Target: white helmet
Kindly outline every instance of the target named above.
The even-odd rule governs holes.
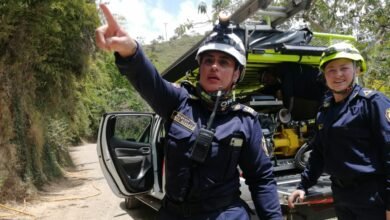
[[[238,82],[239,82],[244,78],[243,70],[246,64],[246,51],[244,45],[242,41],[238,36],[233,33],[226,33],[226,31],[221,29],[215,28],[216,31],[214,32],[204,41],[202,46],[198,50],[195,58],[200,65],[200,56],[203,52],[210,51],[219,51],[224,52],[234,57],[240,65],[240,76]]]

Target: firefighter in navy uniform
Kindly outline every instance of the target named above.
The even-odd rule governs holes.
[[[115,51],[116,63],[121,73],[126,76],[135,88],[157,113],[167,121],[165,128],[167,132],[165,151],[166,194],[159,212],[159,219],[250,219],[246,204],[240,198],[239,164],[250,190],[258,216],[262,219],[282,219],[281,210],[270,160],[261,146],[262,140],[261,128],[255,111],[248,107],[235,103],[232,99],[232,90],[243,76],[242,72],[246,62],[246,52],[241,40],[229,30],[226,25],[219,24],[216,29],[199,49],[196,58],[199,63],[200,76],[196,86],[186,83],[181,86],[172,84],[163,79],[144,54],[139,44],[135,41],[118,25],[105,5],[100,5],[108,24],[96,29],[96,44],[101,48]]]
[[[320,63],[320,68],[330,92],[326,96],[317,116],[317,135],[314,141],[313,150],[307,165],[301,176],[301,181],[297,190],[290,195],[288,201],[289,205],[292,209],[296,200],[302,201],[308,188],[316,184],[318,178],[324,172],[328,173],[331,177],[335,211],[339,220],[379,220],[390,219],[390,100],[379,92],[361,87],[355,83],[356,75],[366,70],[366,65],[364,59],[355,47],[347,43],[339,43],[329,47],[323,54]]]

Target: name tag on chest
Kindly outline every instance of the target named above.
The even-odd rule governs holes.
[[[180,125],[192,132],[195,130],[196,124],[192,119],[180,112],[176,111],[174,111],[171,116],[171,119],[175,122],[176,122]]]
[[[243,140],[242,138],[234,137],[232,138],[231,138],[230,142],[230,146],[237,147],[242,147],[243,145]]]

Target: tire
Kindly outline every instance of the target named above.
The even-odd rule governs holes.
[[[308,160],[311,149],[308,149],[309,145],[307,142],[303,144],[297,152],[294,158],[294,160],[296,168],[303,170],[305,167]]]
[[[134,209],[140,207],[141,203],[135,196],[131,196],[125,199],[125,205],[126,209]]]

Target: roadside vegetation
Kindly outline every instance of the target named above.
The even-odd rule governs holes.
[[[67,146],[78,144],[83,140],[95,142],[101,114],[108,111],[151,111],[148,107],[124,78],[118,72],[115,66],[112,54],[97,51],[94,42],[94,30],[99,24],[99,13],[93,0],[74,0],[70,1],[54,0],[13,0],[0,3],[0,162],[0,203],[10,200],[20,201],[31,198],[41,186],[51,180],[61,177],[63,168],[72,165]],[[369,68],[367,73],[360,79],[366,87],[380,90],[389,96],[390,92],[390,19],[390,4],[381,0],[348,0],[336,1],[314,0],[311,8],[280,28],[291,27],[294,22],[304,19],[306,24],[314,31],[348,34],[358,37],[357,45],[367,59]],[[175,30],[177,35],[168,41],[156,40],[144,47],[146,52],[161,72],[203,37],[185,35],[193,26],[185,22]],[[244,1],[222,1],[214,0],[212,6],[200,4],[199,12],[203,12],[209,8],[216,13],[223,9],[231,10]]]

